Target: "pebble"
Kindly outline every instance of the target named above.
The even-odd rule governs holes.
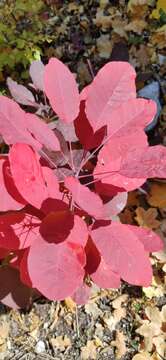
[[[38,354],[45,352],[46,348],[45,347],[45,343],[41,340],[39,340],[36,345],[35,348],[35,352]]]
[[[138,96],[141,97],[148,99],[151,99],[155,101],[157,106],[157,111],[156,115],[152,121],[145,129],[145,131],[149,131],[153,129],[156,125],[161,111],[161,105],[159,100],[160,96],[160,87],[158,81],[152,81],[151,83],[147,85],[142,89],[138,92]]]

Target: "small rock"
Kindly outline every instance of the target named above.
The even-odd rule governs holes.
[[[46,348],[45,347],[45,343],[41,340],[39,340],[36,345],[35,348],[35,352],[38,354],[45,352]]]
[[[155,101],[157,105],[157,111],[156,115],[152,121],[145,129],[147,132],[151,130],[156,126],[158,119],[159,116],[161,111],[161,107],[159,99],[160,95],[160,87],[158,81],[153,81],[138,92],[138,96],[141,97],[148,99],[151,99]]]

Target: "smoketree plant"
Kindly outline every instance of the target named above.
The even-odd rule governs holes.
[[[74,75],[62,62],[52,57],[46,67],[39,61],[32,62],[30,69],[31,82],[27,88],[8,78],[7,83],[13,99],[0,95],[0,133],[9,150],[0,156],[0,255],[1,259],[0,276],[0,301],[14,308],[26,306],[34,290],[51,300],[63,300],[70,295],[79,305],[88,301],[92,282],[103,288],[119,288],[121,279],[133,285],[150,286],[152,277],[152,269],[148,254],[162,249],[163,244],[159,236],[149,229],[121,223],[117,215],[122,211],[126,204],[128,192],[138,188],[149,178],[166,178],[166,150],[163,145],[149,146],[144,129],[154,118],[156,111],[156,102],[136,97],[135,72],[132,66],[126,62],[110,62],[101,68],[91,83],[80,94]]]

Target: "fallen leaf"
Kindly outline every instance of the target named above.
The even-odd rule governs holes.
[[[151,206],[156,207],[162,208],[166,207],[166,183],[162,183],[158,184],[157,183],[153,183],[151,186],[150,192],[150,196],[147,197],[148,202]]]
[[[82,347],[81,352],[81,360],[95,360],[97,356],[95,341],[91,340],[90,342],[90,340],[88,341],[87,342],[86,346]]]
[[[112,43],[110,39],[109,34],[103,34],[97,39],[96,43],[97,45],[97,49],[99,54],[101,58],[109,59],[111,54],[112,48]]]
[[[135,218],[138,224],[141,226],[152,229],[157,229],[160,225],[160,220],[159,222],[156,218],[158,215],[157,209],[153,208],[149,208],[148,210],[144,210],[142,207],[138,207],[136,210],[136,216]]]
[[[127,351],[126,343],[126,339],[124,334],[122,332],[118,331],[116,331],[116,338],[115,340],[111,342],[111,345],[116,347],[116,357],[117,359],[121,359],[122,355],[123,357]]]
[[[71,346],[71,342],[69,338],[68,339],[67,335],[63,335],[65,336],[57,336],[56,338],[52,338],[50,339],[50,343],[53,348],[56,348],[60,350],[60,351],[64,351],[67,348]]]
[[[154,46],[155,44],[158,49],[162,49],[165,48],[166,38],[166,24],[156,30],[152,35],[151,40],[152,40],[152,44],[153,44]]]
[[[146,352],[144,352],[142,353],[137,354],[131,359],[134,360],[151,360],[151,356]]]
[[[141,19],[136,19],[132,21],[128,24],[125,26],[125,30],[128,31],[132,31],[141,35],[142,31],[146,29],[147,27],[147,22],[143,20],[140,18]]]

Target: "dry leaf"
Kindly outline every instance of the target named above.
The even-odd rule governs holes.
[[[123,356],[124,356],[127,351],[125,340],[126,341],[125,335],[122,332],[118,331],[116,333],[116,337],[115,341],[113,341],[112,340],[111,345],[116,347],[116,358],[119,359]]]
[[[147,22],[143,20],[139,19],[135,19],[125,26],[125,30],[128,31],[132,31],[136,33],[141,34],[143,30],[147,28]]]
[[[151,356],[146,352],[144,352],[142,353],[137,354],[131,359],[134,360],[151,360]]]
[[[153,183],[151,186],[150,192],[150,196],[147,197],[148,202],[151,206],[156,207],[162,208],[166,207],[166,184],[164,183],[156,184],[158,183]]]
[[[64,303],[68,310],[74,313],[75,313],[76,307],[76,303],[72,300],[73,299],[69,297],[65,299],[64,302]]]
[[[104,35],[103,34],[97,39],[96,43],[97,45],[97,49],[101,58],[109,59],[111,54],[112,48],[112,43],[108,34]]]
[[[148,6],[151,2],[151,0],[129,0],[127,7],[128,11],[131,12],[132,16],[139,19],[141,18],[141,19],[145,17],[147,13],[148,9]]]
[[[128,299],[128,295],[126,294],[124,294],[119,296],[114,300],[112,301],[112,305],[114,309],[117,309],[121,307],[123,303],[126,303]]]
[[[155,45],[160,49],[161,49],[165,48],[166,40],[166,24],[156,30],[152,36],[151,40],[152,40],[153,45]]]
[[[109,16],[104,15],[104,13],[102,9],[98,8],[97,12],[96,17],[93,21],[96,26],[102,28],[104,30],[109,29],[111,26],[112,22],[112,18],[109,14]]]
[[[148,210],[144,210],[142,207],[138,207],[136,210],[136,216],[135,218],[138,224],[141,226],[152,229],[157,229],[160,225],[160,220],[159,222],[156,218],[158,215],[157,209],[153,208],[149,208]]]
[[[87,346],[82,347],[81,352],[81,360],[95,360],[97,355],[95,341],[88,341],[86,345]]]
[[[67,335],[63,336],[57,336],[56,338],[52,338],[50,339],[50,343],[53,348],[56,348],[60,350],[60,351],[64,351],[67,348],[71,346],[71,342],[69,338],[68,339]]]
[[[9,328],[9,323],[7,323],[5,319],[4,319],[2,323],[0,325],[0,353],[5,351],[6,349],[7,344],[6,344],[9,333],[10,327]]]
[[[149,320],[141,320],[142,324],[136,331],[138,333],[142,336],[144,337],[144,347],[146,351],[151,352],[153,348],[153,344],[154,346],[156,341],[157,344],[156,338],[159,337],[163,338],[163,336],[166,338],[165,332],[164,332],[162,327],[165,322],[165,320],[166,304],[161,311],[156,307],[152,307],[148,306],[145,310],[146,315]]]
[[[85,309],[86,313],[92,315],[95,319],[103,313],[101,311],[95,302],[90,302],[85,305]]]

